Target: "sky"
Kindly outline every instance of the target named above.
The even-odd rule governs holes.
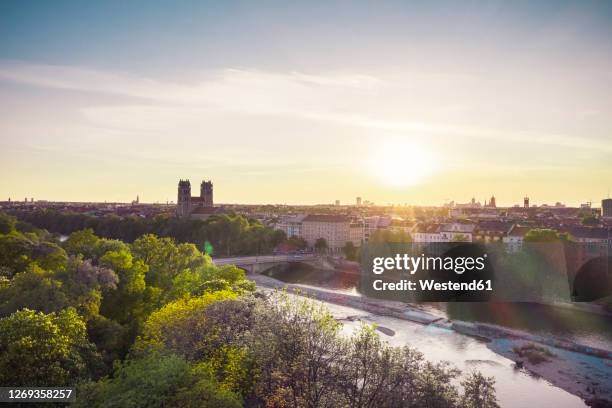
[[[313,2],[101,1],[0,1],[0,200],[25,198],[76,201],[130,201],[139,195],[141,202],[176,201],[178,179],[190,178],[195,195],[201,180],[212,180],[217,203],[354,203],[357,196],[381,204],[441,205],[446,202],[484,201],[494,194],[498,205],[520,204],[525,195],[534,203],[577,205],[590,200],[597,206],[612,187],[612,2],[560,1]]]

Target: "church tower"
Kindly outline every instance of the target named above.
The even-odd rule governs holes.
[[[178,195],[176,208],[176,212],[178,217],[188,217],[191,212],[191,188],[189,180],[180,180],[178,186]]]
[[[213,207],[213,186],[212,181],[202,181],[200,191],[200,199],[201,197],[203,207]]]

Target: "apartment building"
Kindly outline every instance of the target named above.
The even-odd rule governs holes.
[[[343,215],[321,215],[313,214],[307,216],[302,220],[301,231],[301,235],[307,242],[310,247],[314,247],[316,241],[320,238],[324,238],[328,245],[328,250],[333,253],[339,253],[346,244],[351,238],[350,218]]]

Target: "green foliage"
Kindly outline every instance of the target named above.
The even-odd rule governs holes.
[[[80,385],[77,406],[112,407],[239,407],[244,400],[247,406],[347,406],[448,407],[471,406],[496,407],[492,380],[475,376],[467,378],[462,395],[453,384],[459,372],[445,364],[426,363],[418,351],[394,348],[381,341],[372,327],[364,326],[351,339],[341,335],[340,326],[323,305],[277,293],[264,297],[254,293],[256,284],[246,279],[244,271],[234,266],[217,267],[196,245],[150,234],[132,238],[132,244],[96,236],[93,231],[103,230],[107,237],[122,233],[126,221],[135,232],[140,228],[163,229],[194,240],[206,237],[220,254],[253,253],[269,250],[285,240],[284,235],[243,217],[226,215],[192,223],[174,219],[156,219],[149,226],[138,220],[127,221],[114,217],[90,225],[91,219],[63,217],[69,228],[80,226],[60,247],[50,234],[0,215],[0,385]],[[316,248],[322,252],[328,244],[320,239]]]
[[[197,314],[211,304],[219,301],[236,298],[237,295],[233,292],[228,290],[224,290],[205,294],[201,296],[192,298],[188,297],[182,298],[167,304],[150,315],[143,328],[142,333],[135,346],[137,350],[145,350],[149,348],[156,349],[163,345],[169,345],[168,341],[176,335],[189,335],[181,331],[175,326]],[[189,331],[193,328],[185,328]]]
[[[0,317],[9,315],[23,308],[28,308],[48,313],[61,310],[70,306],[70,300],[64,291],[62,283],[58,280],[54,278],[52,274],[42,269],[34,263],[27,267],[26,271],[18,273],[8,284],[0,288]]]
[[[402,230],[379,229],[374,232],[370,237],[369,242],[376,243],[408,243],[412,241],[410,234]]]
[[[560,240],[560,237],[556,230],[549,229],[532,229],[525,234],[524,241],[527,242],[556,242]]]
[[[85,215],[80,213],[60,212],[52,210],[40,210],[38,211],[13,211],[18,218],[50,231],[67,235],[82,230],[91,229],[97,236],[118,239],[125,242],[132,242],[144,235],[151,234],[163,237],[170,237],[181,243],[192,243],[198,248],[209,255],[215,254],[219,256],[271,253],[275,247],[287,239],[284,232],[262,225],[259,221],[232,214],[213,215],[206,220],[181,219],[168,215],[160,215],[152,219],[143,219],[139,217],[126,217],[120,218],[114,215],[102,217]],[[80,253],[90,259],[93,254],[87,254],[74,247],[72,242],[70,248],[73,254]],[[87,249],[87,236],[81,236],[74,244],[86,244],[82,249]]]
[[[236,395],[219,387],[214,380],[207,376],[200,370],[192,370],[190,364],[180,357],[173,355],[160,355],[154,354],[149,356],[135,360],[129,360],[118,366],[112,379],[107,379],[97,383],[89,383],[81,388],[78,393],[85,396],[75,406],[80,407],[98,407],[137,408],[169,406],[182,407],[241,407],[241,401]]]
[[[98,357],[94,351],[94,347],[87,339],[84,322],[74,309],[66,309],[58,313],[45,314],[45,313],[24,309],[0,320],[0,384],[4,386],[61,386],[74,384],[78,380],[86,377],[88,373],[88,365],[96,365]]]
[[[592,213],[587,213],[589,214],[584,214],[581,219],[581,221],[582,225],[591,226],[595,226],[599,224],[599,221],[597,217]]]
[[[289,250],[302,250],[307,248],[308,246],[307,242],[304,238],[296,236],[292,236],[292,237],[287,238],[286,242],[285,242],[288,247]]]
[[[464,394],[460,405],[465,408],[499,408],[495,394],[495,390],[494,387],[495,381],[493,377],[486,377],[478,372],[472,372],[461,384],[464,388]]]
[[[96,259],[100,256],[99,245],[100,239],[96,236],[91,228],[88,228],[83,230],[74,232],[70,235],[63,245],[67,252],[72,255],[81,255],[85,258]]]
[[[241,290],[248,290],[249,286],[245,278],[245,271],[232,265],[217,267],[211,264],[207,264],[196,269],[186,269],[177,275],[172,282],[172,288],[169,292],[171,300],[186,296],[198,296],[206,292],[208,292],[231,289],[234,285]]]
[[[17,220],[16,218],[4,213],[0,213],[0,234],[8,234],[13,231],[15,231]]]
[[[187,269],[193,269],[211,262],[209,258],[204,255],[192,244],[176,244],[174,240],[170,238],[160,238],[154,235],[144,235],[132,243],[132,252],[136,260],[140,260],[149,266],[149,270],[146,277],[147,283],[153,286],[157,286],[165,290],[171,289],[172,281],[178,274]]]
[[[53,242],[41,241],[36,234],[30,233],[26,235],[16,231],[12,231],[5,235],[0,235],[0,265],[6,270],[5,274],[11,276],[17,273],[25,271],[30,264],[35,262],[43,268],[51,270],[58,270],[64,267],[67,257],[65,251]]]
[[[358,260],[358,256],[359,250],[354,246],[353,242],[349,241],[350,242],[347,242],[343,248],[343,252],[347,259],[351,261],[355,261]]]
[[[320,253],[324,252],[328,249],[328,245],[327,241],[323,238],[318,238],[315,242],[314,247],[316,251]]]

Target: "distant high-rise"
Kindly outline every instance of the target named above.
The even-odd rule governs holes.
[[[529,197],[524,197],[524,208],[527,208],[525,209],[529,208],[530,204],[529,203]]]
[[[340,205],[340,200],[335,200],[335,205],[338,206]]]
[[[358,206],[358,207],[362,205],[362,198],[360,197],[356,197],[356,206]]]
[[[612,199],[610,198],[602,200],[601,211],[601,216],[604,217],[608,218],[612,218]]]
[[[492,196],[489,202],[489,207],[496,208],[496,201],[495,196]]]

